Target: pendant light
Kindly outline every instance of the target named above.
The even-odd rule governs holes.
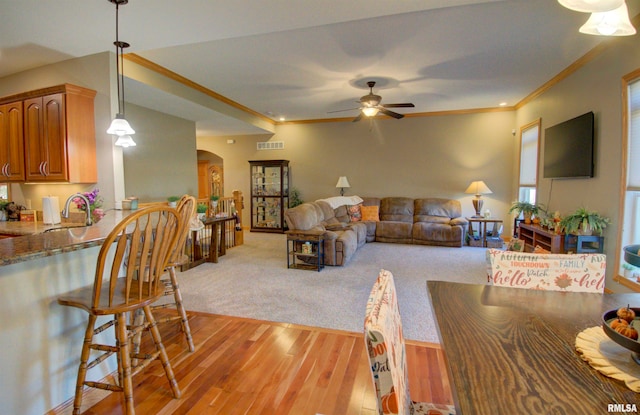
[[[579,32],[592,35],[613,36],[628,36],[636,34],[636,28],[630,22],[626,3],[624,1],[621,6],[613,10],[605,12],[592,13],[590,17],[584,25],[580,27]]]
[[[624,2],[624,0],[557,0],[561,5],[569,9],[580,12],[592,13],[601,12],[605,12],[610,11],[616,9],[621,6]]]
[[[118,136],[118,140],[116,141],[115,145],[124,147],[135,146],[135,143],[130,135],[136,133],[125,119],[125,109],[123,63],[123,50],[131,45],[126,42],[119,41],[118,22],[118,16],[119,6],[127,4],[129,0],[107,0],[116,5],[116,40],[114,44],[116,47],[116,62],[117,82],[118,104],[118,112],[106,133]]]

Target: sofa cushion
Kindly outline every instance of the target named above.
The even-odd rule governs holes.
[[[382,221],[376,223],[376,241],[383,242],[411,243],[412,239],[412,229],[413,225],[412,223],[396,221]]]
[[[455,246],[461,246],[463,241],[464,231],[462,227],[456,226],[453,227],[447,224],[420,222],[413,225],[412,235],[415,242],[427,241],[436,244],[440,242],[444,243],[449,242],[458,244]]]
[[[447,218],[446,222],[453,218],[457,218],[462,216],[461,205],[458,200],[438,198],[423,198],[421,199],[415,199],[414,214],[414,222],[430,222],[445,223],[442,218]]]
[[[323,220],[322,212],[315,203],[304,203],[296,207],[286,210],[285,217],[286,222],[289,229],[305,230],[309,230],[320,224]]]
[[[380,206],[380,221],[392,221],[413,223],[414,207],[414,199],[402,197],[390,197],[381,199]]]

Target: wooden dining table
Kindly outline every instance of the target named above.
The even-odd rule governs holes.
[[[581,414],[609,414],[616,404],[640,408],[640,395],[627,388],[624,383],[602,375],[583,360],[574,347],[577,334],[590,327],[600,326],[603,312],[628,305],[640,307],[640,294],[603,294],[544,291],[428,280],[427,286],[448,366],[448,371],[458,415]]]

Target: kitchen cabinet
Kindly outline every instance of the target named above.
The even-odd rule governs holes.
[[[288,208],[289,178],[289,160],[267,160],[265,161],[250,161],[251,193],[251,231],[266,232],[273,232],[284,233],[286,225],[284,219],[284,210]]]
[[[0,105],[0,181],[8,182],[25,181],[24,155],[23,124],[23,105],[22,101],[14,102]]]
[[[28,182],[91,183],[97,182],[97,175],[94,108],[95,91],[69,84],[57,86],[24,93],[0,99],[0,105],[12,100],[21,100],[23,113],[24,167],[24,180]]]

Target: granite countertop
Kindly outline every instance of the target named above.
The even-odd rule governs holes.
[[[91,226],[85,226],[81,223],[69,222],[57,225],[45,225],[41,222],[0,222],[0,234],[9,235],[23,235],[0,239],[0,266],[9,265],[34,259],[87,248],[100,245],[116,225],[133,211],[121,211],[109,210],[100,222]],[[61,229],[48,232],[44,232],[49,229]]]

